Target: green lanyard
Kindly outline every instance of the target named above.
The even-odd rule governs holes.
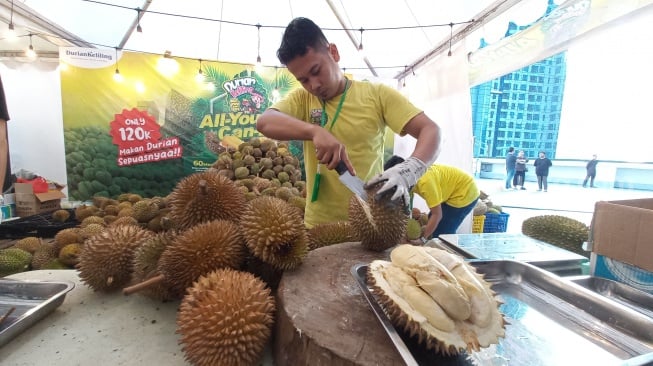
[[[328,129],[330,132],[337,121],[337,120],[343,105],[348,89],[349,84],[349,80],[345,77],[345,87],[342,95],[336,108],[335,114]],[[320,164],[318,161],[317,166],[317,171],[315,175],[311,199],[311,202],[315,202],[318,198],[319,189],[321,178],[320,168]],[[320,123],[324,129],[327,123],[326,103],[322,100],[322,111]]]

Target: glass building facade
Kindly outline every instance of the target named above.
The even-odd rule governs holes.
[[[471,88],[473,132],[474,138],[474,157],[504,157],[509,147],[514,147],[516,151],[524,150],[527,157],[536,157],[539,151],[545,151],[548,158],[555,158],[566,73],[565,53],[563,52],[487,82]],[[506,36],[513,34],[529,26],[518,26],[511,22]],[[547,10],[547,15],[552,9],[551,5]]]

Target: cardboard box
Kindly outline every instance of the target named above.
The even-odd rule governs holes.
[[[608,279],[623,283],[641,291],[649,293],[653,295],[653,273],[625,263],[609,258],[605,256],[592,253],[590,264],[590,275]]]
[[[55,210],[60,208],[61,199],[67,196],[60,191],[65,187],[63,186],[57,185],[55,189],[42,193],[33,193],[33,185],[26,183],[14,183],[16,207],[16,216],[24,217]]]
[[[600,201],[596,203],[591,227],[590,238],[593,253],[607,257],[653,273],[653,198],[644,199],[609,201]]]

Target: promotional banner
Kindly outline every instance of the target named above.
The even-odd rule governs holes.
[[[251,65],[212,62],[106,49],[62,48],[60,52],[62,99],[68,187],[70,200],[87,200],[96,195],[113,196],[127,192],[140,194],[145,197],[164,196],[170,193],[180,179],[195,172],[208,169],[216,162],[218,155],[253,137],[261,136],[256,129],[256,121],[259,115],[277,99],[299,85],[286,69],[269,67],[257,70]],[[290,146],[292,154],[301,158],[301,142],[292,142]]]

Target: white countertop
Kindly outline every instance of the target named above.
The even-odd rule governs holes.
[[[59,307],[20,334],[14,339],[0,348],[0,366],[55,366],[152,365],[190,365],[185,360],[178,341],[179,337],[176,333],[176,317],[179,301],[163,303],[140,295],[125,296],[119,291],[109,294],[96,292],[80,281],[77,270],[36,270],[17,274],[7,277],[20,280],[57,281],[69,281],[75,284],[74,289],[69,292]]]

